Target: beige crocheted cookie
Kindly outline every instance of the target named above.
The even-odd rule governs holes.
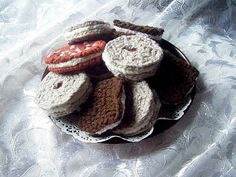
[[[139,134],[151,128],[154,124],[161,106],[160,100],[154,90],[151,90],[147,82],[143,81],[139,82],[130,82],[125,85],[126,99],[126,108],[124,116],[121,123],[114,129],[111,131],[114,133],[126,136],[131,136]]]
[[[88,21],[75,25],[71,27],[64,33],[64,38],[69,42],[67,43],[72,44],[77,42],[81,42],[87,40],[93,39],[94,41],[95,37],[97,40],[98,38],[108,34],[112,33],[113,30],[110,28],[110,24],[106,23],[102,21],[98,21],[94,20],[95,21]]]
[[[116,76],[125,78],[129,80],[133,80],[137,81],[154,75],[159,66],[163,56],[163,51],[161,47],[153,40],[149,38],[141,36],[133,35],[128,36],[121,36],[109,42],[108,42],[102,55],[104,61],[109,70]]]
[[[81,104],[86,101],[92,90],[92,85],[89,78],[86,74],[83,73],[71,75],[65,75],[49,72],[41,82],[37,91],[35,99],[37,104],[43,109],[47,111],[48,111],[49,115],[50,115],[55,118],[63,116],[69,114],[78,109]]]

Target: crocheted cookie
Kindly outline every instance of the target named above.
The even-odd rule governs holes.
[[[192,66],[184,61],[180,59],[168,51],[164,51],[164,58],[162,62],[161,63],[160,67],[155,76],[150,79],[150,82],[156,90],[161,99],[162,103],[173,105],[176,105],[182,103],[186,97],[188,95],[195,84],[199,73],[197,69]]]
[[[81,104],[85,102],[92,91],[92,86],[88,76],[87,75],[83,73],[71,75],[63,75],[50,72],[44,77],[44,78],[40,84],[35,97],[36,102],[41,108],[45,110],[53,117],[60,117],[69,114],[78,109]]]
[[[69,28],[64,34],[65,39],[67,40],[69,44],[73,44],[79,42],[87,41],[88,40],[103,39],[103,37],[112,33],[113,29],[111,29],[109,24],[102,21],[86,21],[86,22],[75,25]]]
[[[95,87],[93,95],[89,99],[84,105],[81,110],[81,115],[78,119],[77,125],[80,130],[93,134],[100,134],[104,132],[117,126],[120,122],[123,116],[124,108],[124,104],[125,95],[123,89],[123,79],[114,77],[113,78],[107,79],[99,82]]]
[[[107,44],[102,55],[104,61],[108,69],[116,76],[122,77],[131,80],[141,80],[148,77],[153,76],[158,68],[163,56],[163,52],[161,47],[153,40],[142,36],[132,35],[130,36],[121,36],[107,43]]]
[[[48,67],[48,70],[54,72],[59,73],[63,73],[82,70],[94,65],[98,64],[102,61],[101,56],[106,44],[104,41],[100,40],[98,41],[84,42],[84,43],[68,46],[63,47],[56,50],[52,52],[44,58],[44,60]]]
[[[126,136],[131,136],[139,134],[151,128],[154,124],[161,106],[161,104],[158,97],[145,81],[140,81],[142,82],[130,82],[125,85],[126,99],[126,109],[124,115],[124,117],[119,125],[111,131],[114,133]]]
[[[149,26],[145,26],[137,25],[127,22],[119,20],[114,20],[113,23],[115,26],[114,28],[118,31],[123,32],[125,34],[134,34],[148,37],[152,39],[159,40],[160,40],[162,35],[164,31],[164,29],[156,27]]]

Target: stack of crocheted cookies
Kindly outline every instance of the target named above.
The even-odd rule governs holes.
[[[69,117],[73,115],[75,125],[82,131],[86,132],[91,136],[95,135],[98,136],[106,132],[123,136],[133,136],[144,132],[150,129],[155,123],[158,118],[158,113],[162,104],[177,105],[184,101],[195,84],[198,72],[195,68],[181,60],[171,53],[162,49],[159,44],[164,29],[148,26],[141,26],[117,20],[113,21],[114,28],[109,24],[102,21],[87,21],[71,27],[64,34],[65,39],[68,41],[68,45],[51,52],[44,59],[49,71],[40,84],[36,94],[36,103],[43,109],[47,111],[50,116],[56,119],[67,116]],[[153,84],[158,86],[151,88]]]

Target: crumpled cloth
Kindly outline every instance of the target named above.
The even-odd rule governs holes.
[[[102,0],[53,0],[49,1],[43,0],[1,0],[0,5],[0,153],[0,176],[13,177],[19,176],[24,177],[35,177],[39,176],[50,177],[73,177],[170,177],[231,177],[236,176],[236,51],[236,0],[112,0],[108,1]],[[55,126],[43,111],[38,108],[34,101],[35,89],[39,83],[45,66],[41,59],[50,51],[66,43],[60,34],[70,25],[86,19],[100,19],[110,22],[114,19],[121,19],[140,24],[155,25],[163,27],[165,31],[163,38],[171,42],[183,51],[195,67],[199,68],[200,74],[197,84],[197,92],[192,105],[184,117],[175,125],[161,134],[138,143],[120,144],[90,144],[82,143],[72,137],[61,132],[59,128]]]

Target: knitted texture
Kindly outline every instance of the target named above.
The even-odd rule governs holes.
[[[150,84],[152,83],[156,85],[157,85],[156,89],[159,96],[163,103],[174,105],[180,104],[192,89],[195,83],[199,73],[197,69],[192,66],[184,61],[180,59],[168,51],[164,51],[164,57],[162,61],[159,69],[156,73],[155,77],[151,78],[150,80]]]
[[[104,61],[109,70],[116,76],[123,77],[127,79],[134,80],[137,78],[140,80],[153,75],[158,67],[162,59],[163,53],[162,48],[153,40],[149,38],[135,35],[129,36],[121,36],[107,43],[107,44],[102,55]]]
[[[69,72],[78,71],[91,67],[98,64],[102,62],[102,58],[101,57],[97,57],[97,58],[92,59],[86,62],[81,63],[74,66],[65,67],[57,68],[50,68],[49,66],[48,70],[52,72],[59,73],[65,73]]]
[[[92,20],[90,21],[86,21],[82,23],[77,24],[72,26],[67,29],[68,32],[71,31],[81,28],[90,26],[101,25],[106,25],[107,27],[111,26],[109,24],[102,21],[96,20]]]
[[[113,124],[121,120],[122,116],[123,109],[122,100],[123,85],[123,81],[122,79],[113,77],[114,78],[107,79],[99,82],[95,87],[93,95],[89,98],[88,102],[86,102],[82,108],[81,112],[81,116],[78,119],[77,126],[81,129],[79,130],[85,131],[91,133],[96,133],[102,130],[104,130],[105,132],[106,127],[110,127]]]
[[[120,31],[114,30],[112,34],[112,35],[114,39],[123,35],[136,35],[133,33],[122,32]]]
[[[130,136],[138,134],[150,128],[154,125],[154,121],[151,121],[155,118],[156,118],[160,108],[161,104],[159,100],[157,95],[152,92],[155,92],[151,90],[149,86],[146,81],[143,81],[139,82],[128,82],[125,84],[126,100],[126,108],[124,116],[121,123],[113,130],[111,130],[115,133],[127,136]]]
[[[47,110],[49,113],[57,115],[67,114],[72,112],[78,108],[87,98],[91,91],[90,87],[91,87],[90,79],[89,78],[86,74],[82,73],[73,75],[63,75],[50,72],[49,72],[42,81],[39,86],[38,90],[37,90],[35,99],[38,105],[43,109]]]
[[[99,40],[97,41],[95,41],[87,42],[79,44],[68,46],[63,47],[56,50],[52,52],[44,58],[45,63],[48,64],[55,64],[63,62],[69,61],[75,58],[81,58],[95,53],[102,52],[104,49],[106,44],[105,41]]]
[[[113,24],[118,27],[127,29],[140,32],[156,36],[156,35],[160,35],[159,36],[163,34],[164,30],[165,29],[155,27],[147,26],[136,25],[131,23],[119,20],[115,20],[114,19]]]
[[[108,35],[112,33],[112,28],[110,28],[110,24],[100,21],[96,21],[89,21],[75,25],[71,27],[64,33],[64,37],[68,42],[70,44],[86,41],[96,38],[96,39],[103,38],[103,35]]]

